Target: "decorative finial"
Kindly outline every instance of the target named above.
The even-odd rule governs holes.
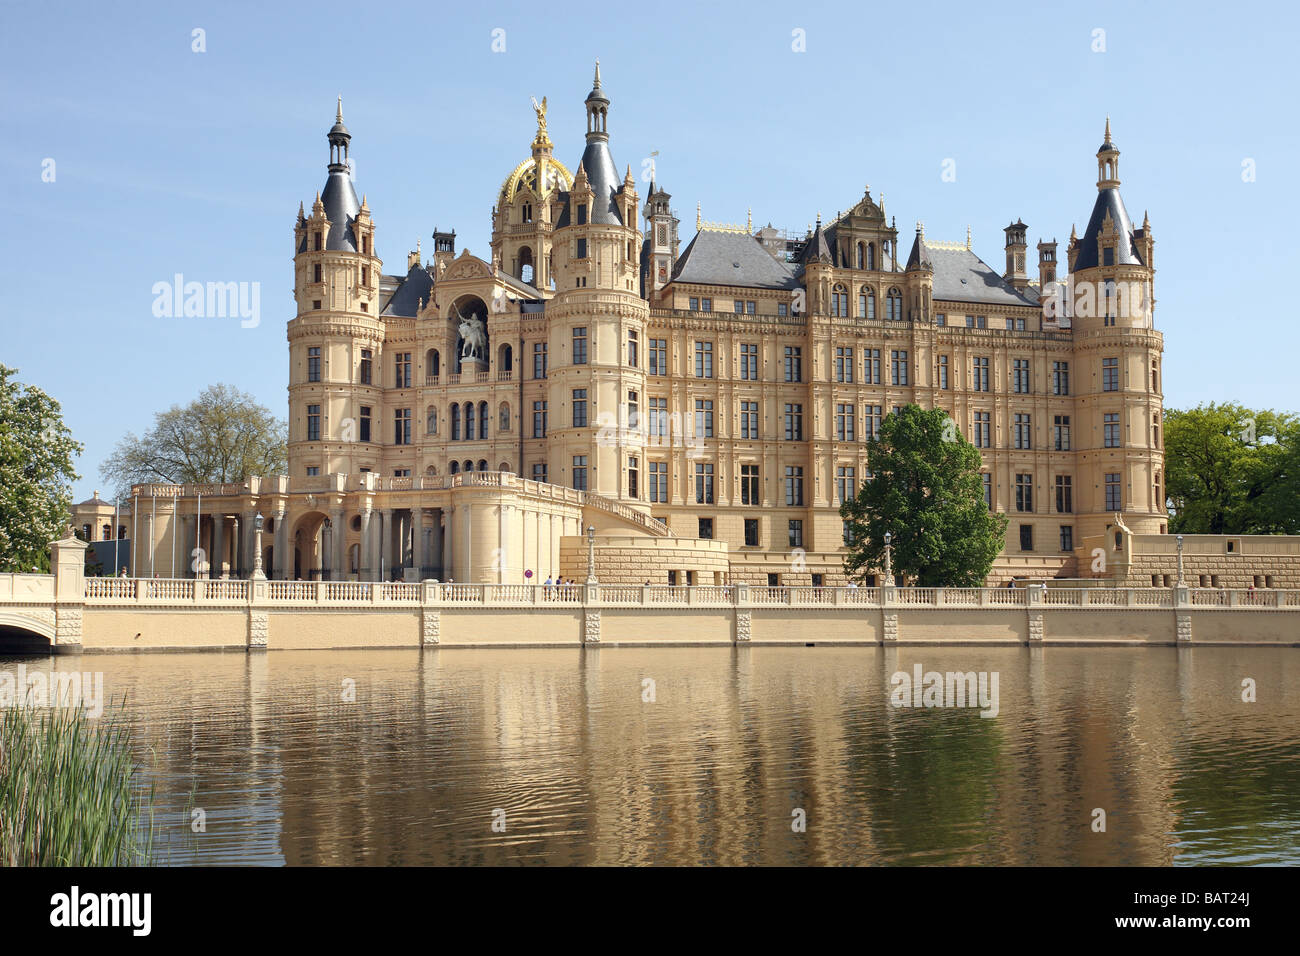
[[[748,207],[747,212],[747,231],[752,233],[752,207]]]
[[[1108,144],[1111,142],[1111,134],[1109,120],[1109,115],[1106,116],[1105,127],[1104,142]]]
[[[818,211],[817,214],[816,219],[818,226],[820,226],[822,217],[820,211]]]
[[[702,222],[701,202],[697,201],[697,225],[696,223],[697,232],[700,230]]]
[[[421,251],[421,239],[417,237],[417,256]]]
[[[598,56],[595,60],[594,89],[600,89],[601,85],[600,74],[600,62]]]
[[[972,248],[972,243],[971,228],[969,223],[967,227],[966,244],[966,249],[969,250]]]
[[[336,117],[336,122],[341,124],[343,121],[342,109],[341,100],[341,93],[338,96],[338,101]]]

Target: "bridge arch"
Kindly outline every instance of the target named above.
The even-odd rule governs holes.
[[[52,622],[24,613],[17,609],[0,609],[0,654],[49,654],[55,642],[55,629]]]

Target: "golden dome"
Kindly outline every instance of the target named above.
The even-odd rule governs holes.
[[[556,189],[567,191],[571,189],[573,182],[573,176],[563,164],[554,158],[544,157],[540,159],[542,174],[540,178],[543,184],[539,190],[538,158],[530,157],[518,165],[502,184],[500,198],[503,203],[510,204],[525,190],[529,191],[535,198],[542,199],[549,197]]]

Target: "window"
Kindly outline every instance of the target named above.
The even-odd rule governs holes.
[[[856,494],[855,467],[841,466],[837,467],[836,480],[837,502],[842,504],[853,499]]]
[[[547,429],[547,401],[534,401],[532,406],[533,416],[533,426],[532,437],[537,438],[545,438]]]
[[[313,310],[320,310],[322,306],[322,300],[313,300],[312,305]]]
[[[649,501],[657,503],[664,503],[668,502],[667,487],[667,462],[648,462]]]
[[[1109,246],[1103,249],[1103,266],[1114,266],[1114,248]]]
[[[799,548],[803,547],[803,521],[800,519],[790,519],[788,522],[788,539],[790,548]]]
[[[755,518],[744,519],[744,546],[755,547],[759,546],[759,520]]]
[[[967,315],[965,318],[967,328],[976,328],[983,329],[987,328],[987,316],[982,316]]]
[[[659,339],[651,338],[649,342],[649,364],[648,373],[654,375],[668,375],[666,339]]]
[[[1055,480],[1055,496],[1056,512],[1062,514],[1069,514],[1073,513],[1072,504],[1072,477],[1067,475],[1056,475]]]
[[[437,411],[435,407],[429,406],[426,412],[426,434],[430,436],[436,436],[438,419]]]
[[[700,378],[713,378],[713,343],[697,341],[695,345],[695,377]]]
[[[701,311],[707,313],[712,312],[712,299],[708,297],[701,298]]]
[[[788,304],[783,302],[777,304],[777,315],[780,317],[784,317],[788,315]]]
[[[1073,539],[1073,527],[1069,525],[1061,525],[1059,528],[1060,550],[1064,552],[1069,552],[1074,550]]]
[[[976,411],[974,415],[974,426],[973,445],[978,448],[991,448],[991,413]]]
[[[801,368],[801,347],[784,346],[784,382],[802,382]]]
[[[586,364],[588,360],[588,348],[587,327],[577,327],[572,330],[572,360],[573,364]]]
[[[1020,551],[1033,551],[1033,527],[1029,524],[1021,524],[1019,527]]]
[[[639,462],[637,457],[633,456],[628,458],[628,493],[629,497],[635,499],[639,497],[638,479],[639,477]]]
[[[734,312],[737,314],[744,314],[744,300],[734,300]]]
[[[992,477],[990,473],[981,473],[981,477],[984,500],[988,510],[993,511]]]
[[[1104,413],[1103,433],[1104,447],[1111,448],[1115,448],[1120,446],[1120,436],[1119,413]]]
[[[1106,473],[1105,478],[1105,507],[1107,511],[1117,512],[1122,510],[1122,499],[1119,473]]]
[[[1018,512],[1033,512],[1033,499],[1032,474],[1016,473],[1015,478],[1015,507]]]
[[[1102,363],[1103,367],[1103,391],[1118,391],[1118,358],[1104,358]]]
[[[629,390],[627,393],[627,424],[629,429],[636,429],[640,427],[639,412],[639,397],[636,391]]]
[[[802,404],[786,403],[784,407],[784,426],[785,441],[803,441],[802,424]]]
[[[1026,394],[1030,393],[1030,365],[1028,359],[1013,359],[1013,393]]]
[[[713,400],[695,399],[695,437],[704,438],[714,438],[714,405]]]
[[[695,496],[697,504],[714,504],[714,466],[710,463],[695,463]]]
[[[1026,413],[1015,413],[1013,423],[1014,449],[1032,449],[1032,433],[1031,416]]]
[[[972,390],[986,392],[990,391],[989,366],[989,357],[974,357],[973,364]]]
[[[310,382],[317,382],[321,381],[321,370],[320,347],[308,347],[308,356],[307,379]]]
[[[395,414],[395,421],[394,444],[399,445],[411,445],[411,409],[406,409],[396,409]]]
[[[741,468],[741,503],[745,505],[758,506],[761,502],[759,480],[759,466],[755,464],[743,464]]]
[[[710,540],[714,538],[713,529],[713,518],[698,518],[698,537],[701,539]]]
[[[411,475],[411,469],[408,468],[404,469],[395,469],[392,476],[399,478],[409,478]]]
[[[639,367],[639,345],[638,332],[634,330],[628,330],[627,353],[627,364],[632,367]]]
[[[586,427],[588,422],[587,405],[587,389],[573,389],[572,394],[572,427],[577,428]]]
[[[369,443],[371,440],[371,426],[372,410],[371,406],[360,406],[359,436],[359,440],[364,443]]]
[[[474,440],[476,432],[476,428],[477,418],[475,405],[471,401],[464,404],[465,434],[465,440]]]
[[[935,317],[937,326],[946,327],[946,314],[941,313],[937,313]]]
[[[751,401],[742,401],[740,414],[741,434],[742,439],[757,440],[759,436],[758,423],[758,403]]]
[[[891,350],[891,381],[894,386],[906,386],[908,382],[908,352],[904,350]]]
[[[945,390],[950,389],[949,380],[949,357],[946,355],[940,355],[938,365],[938,385],[940,389]]]
[[[479,417],[480,421],[479,430],[479,435],[480,439],[487,439],[489,432],[489,408],[487,402],[480,402],[479,407]],[[478,470],[486,470],[484,467]]]
[[[461,409],[459,404],[452,404],[450,408],[451,429],[451,433],[450,437],[452,441],[461,439]]]
[[[577,224],[581,225],[587,223],[587,206],[584,202],[577,205]]]
[[[699,299],[696,297],[689,297],[689,311],[696,312],[694,311],[699,311]]]
[[[668,415],[666,398],[650,398],[648,402],[649,408],[649,432],[651,436],[668,437]]]
[[[869,404],[864,406],[864,440],[873,440],[878,436],[883,416],[883,406]]]
[[[740,379],[748,381],[758,381],[757,369],[758,347],[757,343],[742,343],[740,355]]]
[[[1159,413],[1157,412],[1152,414],[1152,448],[1160,448],[1160,422]]]
[[[847,289],[841,285],[835,285],[832,291],[832,316],[837,317],[848,317],[848,311],[849,305]]]
[[[361,350],[360,371],[360,384],[369,385],[372,383],[372,363],[373,355],[372,350],[368,349]]]
[[[1069,395],[1069,362],[1058,361],[1053,363],[1053,395]]]
[[[318,441],[320,438],[320,404],[312,404],[307,406],[307,441]]]
[[[855,417],[853,404],[836,404],[836,440],[843,442],[851,442],[855,440],[854,433],[854,421]]]
[[[883,384],[881,373],[881,357],[879,349],[864,349],[864,375],[863,380],[864,384]]]
[[[1054,451],[1070,451],[1070,416],[1056,415],[1054,419],[1053,431]]]
[[[572,457],[572,487],[577,490],[586,491],[588,486],[587,471],[587,455],[577,455]]]
[[[896,288],[891,288],[886,295],[887,303],[887,319],[897,321],[901,321],[903,317],[902,310],[902,293]]]
[[[751,300],[746,300],[746,315],[752,315],[756,314],[756,302]]]
[[[395,388],[407,388],[411,386],[411,353],[407,352],[395,353]]]
[[[580,260],[588,258],[587,247],[587,238],[578,238],[576,244],[576,254],[575,258]],[[585,209],[585,206],[580,206],[579,209]]]
[[[547,376],[548,364],[548,346],[546,342],[535,342],[533,345],[533,379],[545,379]]]
[[[785,500],[787,506],[800,506],[804,505],[803,482],[803,468],[799,466],[785,466]]]
[[[852,383],[854,379],[854,369],[855,361],[854,350],[850,347],[836,347],[835,352],[834,368],[835,380],[841,383]]]
[[[876,312],[876,298],[874,290],[864,286],[859,297],[859,308],[861,317],[874,320],[877,317]]]

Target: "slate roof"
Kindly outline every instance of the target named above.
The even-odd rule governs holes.
[[[1133,237],[1134,229],[1117,188],[1105,188],[1100,191],[1083,237],[1079,240],[1078,253],[1074,266],[1074,272],[1099,266],[1098,241],[1107,212],[1111,216],[1118,234],[1115,261],[1115,265],[1143,264]]]
[[[971,250],[942,248],[926,244],[919,234],[914,242],[908,261],[908,269],[919,261],[929,264],[933,270],[932,298],[936,301],[954,301],[993,306],[1025,306],[1038,307],[1038,300],[1016,290]]]
[[[353,221],[360,210],[360,205],[349,172],[331,171],[321,195],[325,213],[331,224],[325,246],[327,250],[357,251],[352,226]]]
[[[754,237],[744,233],[703,230],[698,233],[680,256],[673,273],[673,281],[689,283],[757,288],[794,288],[797,284],[794,274],[786,264],[775,259]]]
[[[607,141],[603,139],[596,139],[586,145],[580,164],[585,171],[593,194],[592,207],[587,214],[590,223],[623,225],[616,198],[623,181],[617,172]],[[569,194],[564,194],[564,205],[556,224],[557,229],[571,224]]]
[[[382,316],[409,317],[417,316],[421,298],[427,303],[431,295],[433,282],[428,270],[417,264],[412,266],[406,276],[400,279],[400,283],[381,312]]]

